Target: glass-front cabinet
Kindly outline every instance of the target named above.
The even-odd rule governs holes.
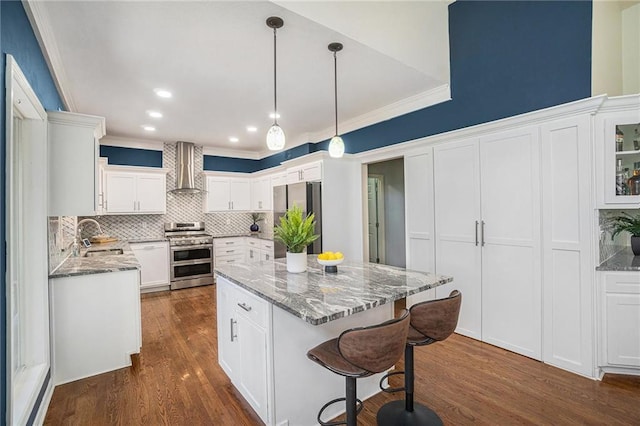
[[[601,191],[600,203],[609,207],[620,208],[640,208],[640,96],[634,95],[608,99],[603,107],[596,120],[596,135],[598,139],[599,152],[603,154],[604,162],[599,184]]]

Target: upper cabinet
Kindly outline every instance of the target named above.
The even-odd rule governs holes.
[[[316,161],[293,167],[287,169],[287,184],[294,183],[312,181],[318,181],[322,180],[323,175],[322,170],[322,161]]]
[[[230,211],[247,211],[251,210],[251,181],[247,178],[243,178],[220,176],[206,176],[206,196],[204,199],[204,209],[205,213],[211,212]]]
[[[99,139],[105,135],[105,119],[101,117],[65,112],[48,112],[48,147],[49,169],[49,216],[92,216],[99,213],[99,169],[98,165],[99,149]]]
[[[266,176],[265,176],[251,180],[251,210],[256,211],[269,211],[272,207],[272,190],[271,177]]]
[[[595,123],[595,136],[597,152],[599,207],[606,208],[640,208],[640,95],[633,95],[607,99],[597,113]]]
[[[131,167],[134,171],[125,170],[121,168],[105,171],[105,182],[104,213],[109,214],[166,214],[166,171],[162,169],[156,170],[145,169],[144,171]]]

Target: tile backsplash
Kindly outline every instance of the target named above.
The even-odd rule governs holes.
[[[70,248],[73,242],[76,221],[76,217],[64,216],[60,217],[48,217],[48,241],[49,263],[49,274],[62,263],[70,253]]]
[[[630,245],[630,239],[628,233],[623,233],[616,236],[615,239],[612,239],[612,228],[610,222],[612,218],[618,215],[623,211],[632,214],[638,214],[638,209],[628,209],[624,210],[599,210],[599,223],[600,233],[599,244],[600,264],[621,250]]]

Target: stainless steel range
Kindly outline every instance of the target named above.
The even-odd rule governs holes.
[[[171,290],[214,284],[213,265],[213,239],[211,235],[205,233],[204,222],[173,222],[164,224],[165,236],[170,242],[170,264]]]

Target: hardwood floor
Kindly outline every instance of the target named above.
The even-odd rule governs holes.
[[[217,363],[215,299],[215,286],[142,295],[143,348],[134,366],[56,387],[45,421],[47,425],[261,425],[260,420],[233,387]],[[640,425],[640,377],[608,376],[601,382],[590,380],[492,346],[458,335],[454,335],[444,342],[415,349],[416,400],[428,405],[438,413],[447,425],[481,424],[486,425],[542,424],[565,425]],[[358,417],[359,425],[376,425],[375,413],[383,403],[402,397],[398,395],[379,394],[365,402],[365,407]],[[401,377],[392,380],[392,385],[400,385]]]

